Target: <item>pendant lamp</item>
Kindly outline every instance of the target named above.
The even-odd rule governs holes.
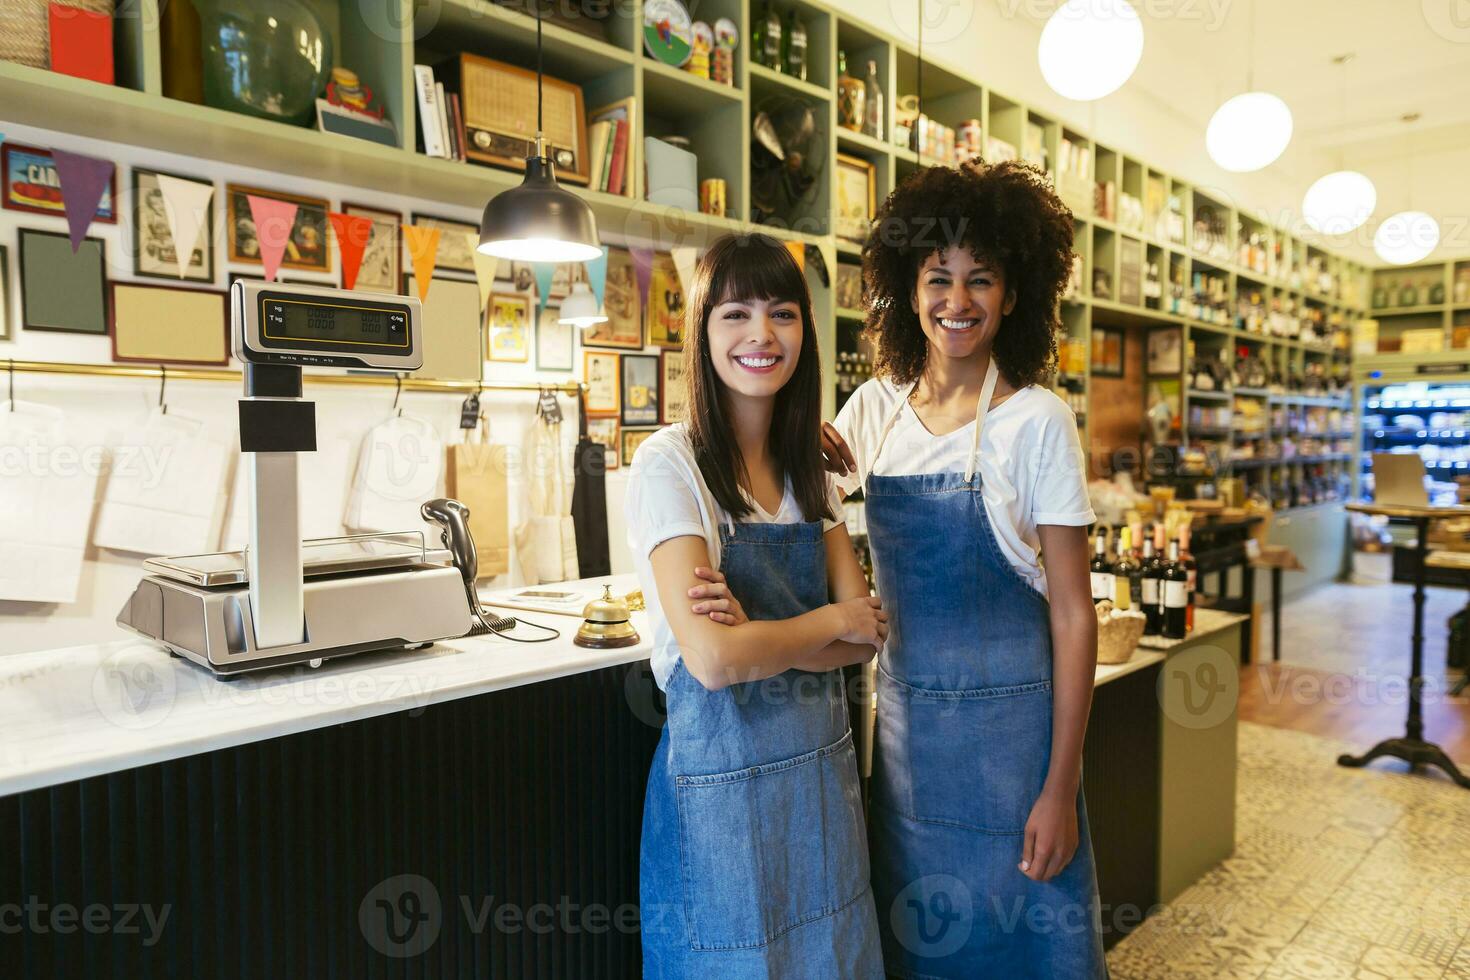
[[[1246,91],[1225,101],[1213,114],[1206,131],[1206,149],[1216,164],[1230,172],[1252,172],[1270,165],[1284,152],[1292,137],[1293,119],[1289,107],[1277,95],[1254,89],[1253,59],[1255,22],[1255,2],[1251,0],[1249,11]]]
[[[581,262],[596,258],[601,252],[595,216],[586,202],[557,183],[553,161],[548,156],[542,129],[542,20],[539,0],[534,0],[537,32],[537,128],[532,153],[525,160],[525,178],[520,186],[493,196],[485,206],[480,227],[479,252],[499,258],[530,262]]]
[[[1144,44],[1144,32],[1138,13],[1127,0],[1068,0],[1052,13],[1043,30],[1038,45],[1038,64],[1048,85],[1061,96],[1078,101],[1091,101],[1103,98],[1120,88],[1132,75],[1139,64]]]
[[[601,309],[588,283],[580,281],[573,284],[570,294],[561,302],[558,323],[569,324],[580,328],[587,329],[608,321],[608,317]]]

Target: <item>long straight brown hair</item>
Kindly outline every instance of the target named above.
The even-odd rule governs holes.
[[[704,481],[721,507],[733,517],[743,517],[753,511],[740,486],[749,486],[749,476],[730,422],[726,389],[713,368],[708,334],[710,314],[722,303],[757,300],[798,303],[802,321],[802,346],[794,373],[776,395],[768,443],[783,480],[788,479],[805,520],[835,519],[828,502],[827,481],[821,454],[821,369],[811,298],[802,270],[784,244],[762,233],[721,236],[699,260],[685,307],[685,376],[688,382],[688,435]]]

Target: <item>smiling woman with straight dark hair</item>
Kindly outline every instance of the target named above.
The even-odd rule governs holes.
[[[722,237],[700,258],[686,304],[686,375],[690,387],[689,418],[648,438],[633,459],[626,505],[629,541],[654,628],[653,672],[667,696],[668,715],[648,780],[639,871],[645,977],[658,978],[881,980],[882,970],[843,666],[870,661],[887,636],[886,615],[869,591],[820,456],[820,362],[809,294],[802,271],[782,244],[763,234]]]

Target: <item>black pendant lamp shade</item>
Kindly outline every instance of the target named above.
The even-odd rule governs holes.
[[[589,204],[557,183],[552,160],[547,155],[542,129],[541,80],[541,4],[533,0],[537,26],[537,130],[532,152],[525,160],[525,178],[520,186],[493,196],[486,205],[481,220],[478,251],[498,258],[534,262],[584,262],[599,257],[601,251],[595,218]]]

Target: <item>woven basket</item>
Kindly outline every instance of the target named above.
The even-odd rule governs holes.
[[[44,69],[50,67],[49,50],[49,0],[0,0],[0,60],[10,61]],[[65,5],[89,12],[112,14],[115,0],[67,0]]]
[[[1146,618],[1143,613],[1135,610],[1116,610],[1110,601],[1105,600],[1096,606],[1098,621],[1098,652],[1097,663],[1102,664],[1125,664],[1131,657],[1145,628]]]

